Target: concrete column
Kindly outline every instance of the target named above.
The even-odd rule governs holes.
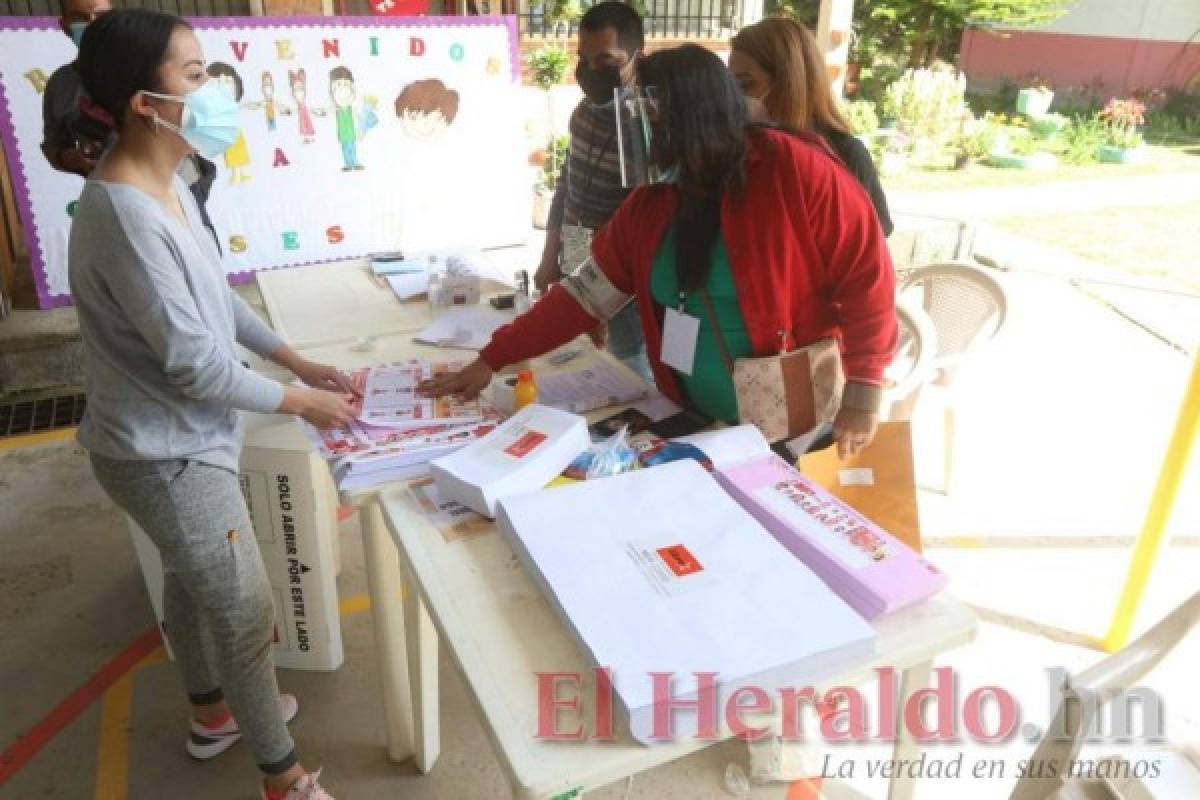
[[[826,62],[830,69],[832,86],[835,97],[840,97],[843,92],[855,0],[821,0],[817,34],[818,43],[825,55]]]

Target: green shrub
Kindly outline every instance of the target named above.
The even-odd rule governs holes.
[[[850,126],[852,134],[860,135],[873,133],[879,128],[879,120],[876,110],[875,104],[867,100],[858,99],[844,105],[842,110],[845,117]]]
[[[528,64],[533,74],[532,79],[534,84],[543,89],[548,89],[561,83],[565,75],[570,62],[570,56],[564,48],[551,46],[547,46],[530,54],[528,58]]]
[[[1097,157],[1097,150],[1104,140],[1105,125],[1093,116],[1077,115],[1059,135],[1063,148],[1062,157],[1067,163],[1078,165],[1094,163]]]
[[[982,160],[991,154],[997,143],[1000,132],[1004,127],[993,114],[988,113],[977,119],[973,118],[965,121],[955,142],[955,148],[958,154],[974,160]]]
[[[563,164],[569,155],[569,136],[563,135],[552,138],[546,151],[546,156],[542,166],[540,185],[544,188],[551,191],[555,189]]]
[[[582,17],[583,11],[580,0],[546,0],[545,11],[545,18],[551,22],[571,22],[576,21]]]
[[[895,119],[899,129],[913,138],[917,149],[932,150],[942,147],[954,137],[960,129],[965,110],[965,76],[947,64],[935,64],[932,68],[908,69],[902,77],[889,86],[885,97],[884,108],[885,114]]]

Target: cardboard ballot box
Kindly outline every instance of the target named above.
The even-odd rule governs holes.
[[[274,597],[276,622],[273,652],[277,667],[328,672],[339,668],[344,659],[336,583],[338,568],[337,535],[337,492],[325,464],[315,453],[296,423],[279,416],[246,414],[247,430],[241,463],[240,480]],[[162,600],[163,574],[157,547],[133,521],[129,519],[130,532],[160,628],[163,620]]]

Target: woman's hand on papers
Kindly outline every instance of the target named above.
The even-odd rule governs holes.
[[[853,409],[841,408],[833,423],[833,435],[837,445],[839,458],[844,459],[857,455],[868,446],[874,437],[878,424],[878,417],[876,413]]]
[[[280,412],[301,417],[319,430],[325,430],[347,426],[356,418],[356,411],[347,399],[345,395],[320,389],[291,386],[286,386],[283,401],[279,408]]]
[[[303,382],[312,388],[345,394],[356,394],[353,384],[349,376],[333,366],[316,363],[301,358],[290,366],[291,371]]]
[[[460,371],[444,374],[424,382],[417,389],[422,395],[434,397],[453,395],[469,400],[475,398],[490,382],[494,372],[489,365],[481,359],[477,359]]]

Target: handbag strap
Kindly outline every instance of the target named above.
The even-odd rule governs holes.
[[[716,318],[716,313],[710,296],[706,288],[701,287],[698,291],[706,312],[724,364],[731,377],[734,373],[734,364],[722,332]]]

